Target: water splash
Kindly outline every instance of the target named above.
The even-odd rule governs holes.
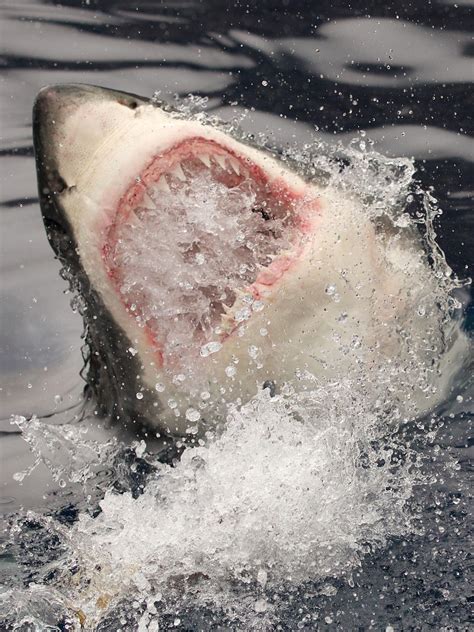
[[[141,496],[108,492],[100,505],[102,512],[95,519],[83,514],[72,532],[84,590],[80,607],[88,616],[93,616],[98,595],[107,595],[112,606],[131,591],[141,598],[160,593],[163,611],[171,602],[177,608],[173,587],[178,583],[183,593],[180,608],[186,607],[188,586],[196,601],[234,612],[232,616],[242,619],[239,591],[245,589],[255,602],[245,617],[246,624],[272,610],[271,595],[285,584],[338,576],[354,566],[369,548],[383,546],[388,536],[408,534],[412,526],[407,503],[414,485],[421,480],[416,457],[406,446],[398,446],[393,436],[393,419],[375,413],[366,392],[358,393],[358,386],[349,380],[322,386],[308,379],[308,391],[297,393],[289,389],[284,395],[272,398],[267,389],[245,406],[232,408],[222,433],[208,436],[202,444],[186,449],[176,467],[161,465]]]
[[[56,425],[47,423],[35,416],[30,419],[17,415],[12,418],[11,423],[17,426],[21,430],[23,438],[28,444],[35,458],[33,463],[28,469],[14,474],[14,478],[20,483],[35,470],[40,463],[44,463],[52,473],[53,477],[61,487],[65,487],[67,482],[83,484],[97,474],[97,468],[100,464],[108,462],[118,449],[118,441],[113,437],[108,441],[101,443],[87,437],[89,430],[88,425],[74,424],[68,424]]]

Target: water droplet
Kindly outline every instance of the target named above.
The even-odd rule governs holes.
[[[260,349],[254,345],[251,345],[248,349],[249,356],[253,359],[256,359],[260,351]]]
[[[257,576],[257,580],[259,584],[263,587],[265,587],[267,580],[267,572],[263,569],[259,569]]]
[[[266,612],[268,606],[268,602],[264,599],[260,599],[255,602],[254,606],[255,612],[260,613]]]
[[[155,390],[158,392],[164,392],[165,388],[165,386],[161,383],[156,383],[155,386]]]
[[[143,399],[143,393],[141,392],[137,392],[136,394],[136,398],[139,400]]]
[[[244,307],[236,312],[235,317],[236,322],[241,322],[249,319],[251,315],[251,311],[249,307]]]
[[[236,372],[236,370],[234,366],[228,365],[225,369],[226,376],[231,378],[235,376]]]
[[[146,442],[143,440],[139,441],[141,442],[137,442],[132,445],[132,446],[135,450],[135,454],[140,458],[145,454],[146,450]]]
[[[201,346],[200,353],[201,357],[206,357],[212,354],[217,352],[222,348],[222,344],[218,342],[214,341]]]
[[[187,420],[193,422],[198,422],[201,417],[200,412],[193,408],[188,408],[186,411],[185,415]]]

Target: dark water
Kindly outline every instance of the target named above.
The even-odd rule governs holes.
[[[421,186],[432,189],[443,212],[436,220],[437,237],[453,270],[462,278],[472,274],[474,246],[472,195],[472,76],[471,3],[464,0],[409,3],[354,2],[349,5],[295,0],[257,3],[88,1],[2,3],[1,39],[5,52],[1,86],[3,107],[0,155],[2,163],[1,214],[2,281],[1,285],[2,461],[2,508],[7,529],[12,515],[31,509],[41,515],[55,514],[62,525],[74,522],[82,497],[73,485],[61,488],[43,463],[19,484],[12,476],[32,464],[32,453],[10,421],[11,414],[47,416],[56,424],[81,415],[81,318],[72,313],[59,270],[46,241],[38,207],[30,124],[31,106],[36,93],[45,84],[71,82],[90,83],[150,96],[157,90],[164,99],[191,94],[208,97],[208,110],[226,116],[248,108],[244,128],[266,134],[277,145],[306,142],[308,130],[316,125],[323,140],[348,140],[364,129],[382,154],[415,157]],[[385,549],[367,555],[350,580],[336,579],[330,595],[310,583],[296,587],[280,601],[279,629],[402,630],[469,630],[469,441],[472,419],[472,393],[465,375],[439,413],[436,436],[423,448],[432,467],[434,484],[416,490],[419,534],[390,541]],[[25,586],[32,581],[48,582],[47,567],[61,546],[31,518],[13,545],[7,546],[2,573],[6,585]],[[130,470],[129,455],[105,466],[91,485],[91,495],[101,495],[101,481],[118,480],[123,488],[139,489],[142,463]],[[223,618],[216,612],[193,611],[191,606],[176,625],[174,618],[163,624],[175,629],[221,629]],[[128,616],[131,606],[123,604],[124,629],[137,629]],[[118,615],[97,629],[117,629]],[[459,466],[445,471],[441,465],[449,459]],[[109,437],[108,431],[93,428],[99,438]],[[54,611],[52,593],[42,597]],[[466,314],[467,327],[472,329],[472,315]]]

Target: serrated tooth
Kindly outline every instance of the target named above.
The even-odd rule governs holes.
[[[197,156],[205,166],[209,168],[211,167],[211,163],[209,155],[205,154],[198,154],[198,156]]]
[[[172,174],[176,177],[182,182],[186,181],[186,176],[183,171],[180,163],[177,163],[173,169],[171,170],[171,174]]]
[[[165,176],[161,176],[157,183],[155,185],[158,190],[165,192],[170,193],[170,188],[167,181]]]
[[[237,175],[240,175],[240,169],[238,161],[231,157],[228,158],[228,159],[232,168]]]
[[[151,210],[156,210],[156,205],[152,198],[145,191],[145,193],[139,206],[146,209]]]
[[[224,156],[219,154],[213,154],[213,158],[219,165],[223,170],[226,170],[226,160]]]

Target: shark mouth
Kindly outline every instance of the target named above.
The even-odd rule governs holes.
[[[301,254],[304,234],[310,232],[312,223],[307,220],[309,208],[315,213],[317,205],[306,200],[300,191],[295,191],[281,178],[271,180],[263,169],[241,153],[218,142],[200,137],[192,137],[179,142],[155,157],[134,180],[119,202],[116,216],[104,232],[102,255],[108,274],[127,312],[144,331],[155,352],[157,365],[177,369],[199,356],[204,357],[216,351],[256,312],[263,308],[264,302]]]

